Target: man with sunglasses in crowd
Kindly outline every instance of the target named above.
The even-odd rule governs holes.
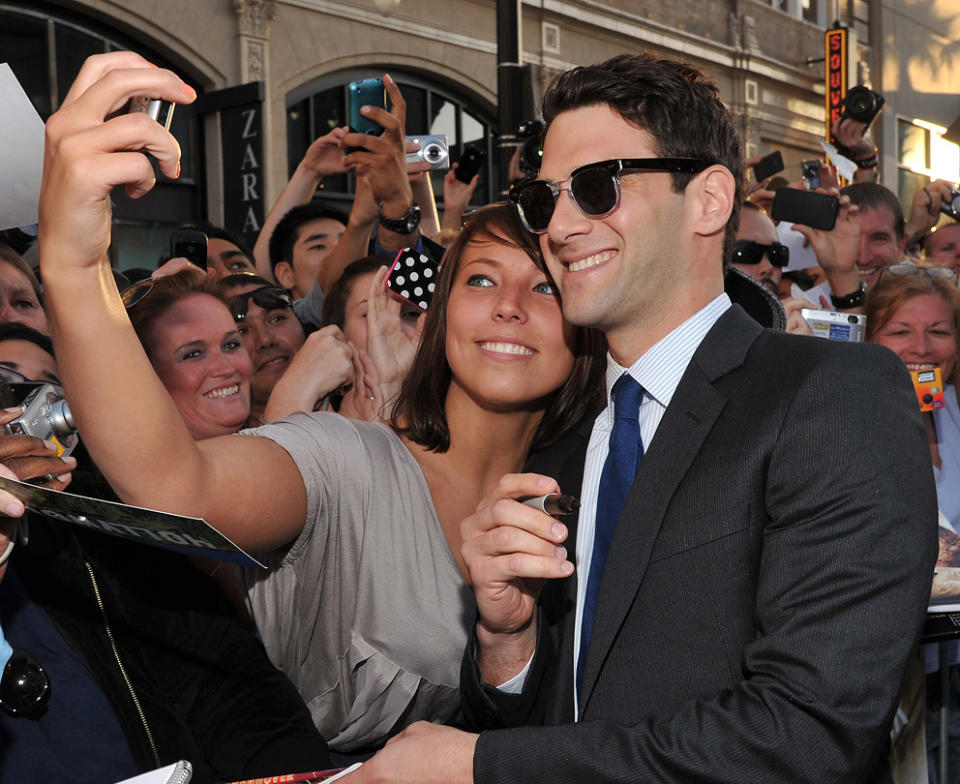
[[[508,475],[461,526],[464,558],[477,599],[478,619],[463,662],[464,715],[479,735],[423,725],[411,726],[357,772],[353,781],[602,782],[888,781],[886,758],[891,720],[907,663],[923,622],[937,547],[935,497],[923,427],[903,364],[888,351],[764,330],[723,294],[723,267],[735,239],[742,188],[741,143],[714,86],[692,67],[647,56],[625,55],[559,76],[544,97],[545,134],[540,178],[515,192],[522,217],[540,241],[569,322],[601,328],[608,339],[607,408],[530,461],[530,474]],[[557,519],[515,500],[554,492],[578,495],[580,513]]]

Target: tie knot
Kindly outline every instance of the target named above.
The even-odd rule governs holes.
[[[644,388],[628,373],[624,373],[615,383],[611,391],[614,404],[614,419],[627,419],[636,420],[639,415],[639,408],[644,395]]]

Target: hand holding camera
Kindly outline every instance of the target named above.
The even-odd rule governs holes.
[[[960,210],[960,192],[956,191],[949,183],[940,180],[936,180],[929,183],[915,193],[912,198],[905,228],[906,237],[912,237],[926,234],[939,222],[941,212],[956,220],[960,220],[960,212],[954,212],[954,206]]]
[[[341,143],[348,152],[344,160],[346,166],[355,168],[357,175],[367,177],[372,188],[375,200],[383,205],[383,213],[390,218],[398,218],[408,210],[413,202],[411,187],[407,176],[405,126],[406,104],[399,89],[390,76],[385,74],[382,81],[391,102],[391,111],[374,105],[362,105],[358,111],[364,119],[383,127],[381,135],[365,134],[351,131],[343,136]]]
[[[308,171],[314,178],[321,179],[325,176],[346,172],[349,168],[344,162],[344,152],[342,142],[349,130],[347,126],[335,128],[328,133],[315,139],[308,148],[298,167]]]
[[[172,72],[154,67],[136,53],[113,52],[88,58],[62,104],[46,123],[43,181],[39,201],[40,228],[39,243],[47,288],[61,273],[71,269],[95,267],[105,260],[111,229],[110,194],[114,186],[123,184],[130,198],[138,198],[151,190],[156,181],[153,167],[143,152],[151,154],[165,175],[174,179],[179,175],[180,147],[172,135],[149,115],[138,112],[107,117],[124,108],[133,97],[144,95],[175,103],[191,103],[197,94]]]

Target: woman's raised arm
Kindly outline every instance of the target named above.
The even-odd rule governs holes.
[[[267,439],[227,437],[195,443],[134,334],[113,280],[107,255],[111,229],[111,189],[122,184],[133,199],[146,195],[156,183],[148,153],[167,177],[179,176],[180,147],[174,137],[145,113],[111,115],[123,109],[134,95],[185,104],[194,101],[195,92],[170,71],[159,69],[134,53],[117,52],[89,57],[59,110],[48,120],[40,204],[39,246],[46,301],[61,376],[81,437],[98,466],[124,501],[172,512],[202,516],[244,548],[263,551],[295,538],[303,524],[307,499],[299,472],[286,451]]]

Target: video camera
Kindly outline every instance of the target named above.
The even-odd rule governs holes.
[[[521,123],[517,130],[516,136],[521,142],[521,152],[519,162],[519,167],[523,173],[534,177],[539,173],[542,155],[541,144],[541,136],[545,126],[541,120],[536,119]]]

